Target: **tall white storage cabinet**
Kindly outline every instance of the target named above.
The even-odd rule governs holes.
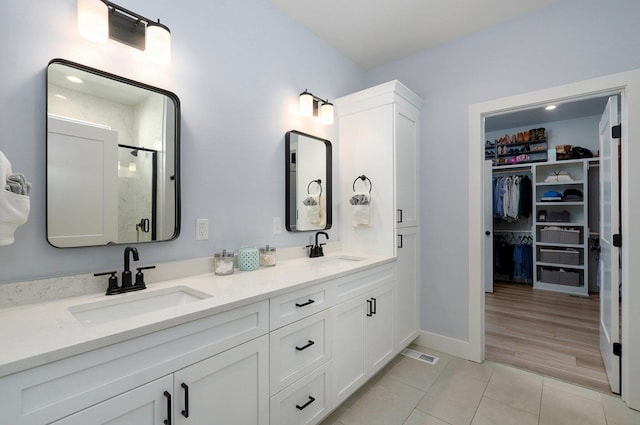
[[[398,81],[394,80],[338,99],[335,101],[339,117],[339,157],[341,205],[341,240],[345,250],[397,256],[396,285],[394,289],[394,324],[393,334],[395,348],[408,345],[417,335],[419,318],[419,199],[418,192],[419,118],[422,99]],[[354,226],[352,207],[349,202],[355,187],[355,192],[365,192],[371,189],[371,218],[369,226]],[[369,179],[371,185],[357,178],[364,175]]]

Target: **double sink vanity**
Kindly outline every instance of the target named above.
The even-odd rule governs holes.
[[[418,329],[399,329],[395,316],[400,300],[395,298],[395,257],[337,253],[318,258],[300,258],[278,262],[278,266],[226,276],[207,274],[150,284],[148,290],[106,297],[102,294],[74,297],[0,310],[0,337],[4,343],[0,355],[0,411],[5,424],[83,424],[92,423],[147,424],[202,424],[214,417],[221,424],[313,424],[321,420],[405,347],[398,344],[410,333],[414,338]]]
[[[396,80],[337,100],[341,107],[341,196],[361,194],[357,179],[369,181],[367,223],[353,221],[355,209],[342,208],[340,242],[345,251],[324,255],[317,237],[332,226],[332,146],[328,140],[293,130],[285,134],[285,226],[291,232],[317,231],[310,258],[293,258],[278,262],[277,266],[223,276],[190,268],[189,260],[181,263],[179,274],[169,264],[158,265],[155,282],[145,287],[142,271],[155,266],[139,267],[133,284],[127,256],[130,252],[137,261],[137,248],[126,247],[121,287],[112,271],[101,293],[62,298],[0,309],[0,423],[16,425],[157,424],[234,424],[312,425],[323,419],[417,337],[419,309],[417,169],[419,98]],[[58,248],[171,241],[180,234],[180,103],[173,93],[57,58],[48,64],[47,119],[47,242]],[[80,171],[63,166],[76,157],[93,159]],[[68,200],[67,193],[84,193],[96,196],[93,202]],[[105,103],[102,94],[127,93],[126,100],[114,97]],[[78,111],[109,111],[92,116],[77,115]],[[147,200],[137,209],[128,208],[134,199]],[[79,85],[69,82],[69,76],[86,82]],[[75,282],[70,286],[85,287],[89,282]],[[130,120],[117,118],[129,110]]]

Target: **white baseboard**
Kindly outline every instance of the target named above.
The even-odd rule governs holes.
[[[469,342],[440,335],[424,331],[420,331],[418,337],[413,343],[448,354],[469,360],[474,360],[472,353],[472,348]]]

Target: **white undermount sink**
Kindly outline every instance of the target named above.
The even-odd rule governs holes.
[[[355,262],[360,261],[365,259],[364,257],[360,257],[343,255],[339,255],[335,256],[331,256],[309,259],[313,263],[317,263],[318,265],[335,266],[340,266],[349,264],[353,264]]]
[[[211,295],[183,286],[177,286],[169,288],[156,290],[145,290],[138,292],[111,296],[105,300],[76,305],[68,308],[71,314],[84,325],[93,325],[106,323],[115,320],[129,318],[135,316],[191,303],[211,297]]]

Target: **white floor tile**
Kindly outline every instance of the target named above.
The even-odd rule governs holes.
[[[521,410],[531,413],[537,416],[539,415],[543,383],[543,379],[540,375],[497,364],[485,392],[484,396]]]
[[[473,419],[472,425],[538,425],[538,415],[527,412],[488,398],[483,398]]]

